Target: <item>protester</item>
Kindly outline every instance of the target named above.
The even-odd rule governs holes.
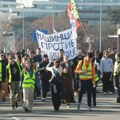
[[[59,52],[59,58],[61,63],[63,60],[63,58],[64,54],[65,54],[63,49],[60,49]]]
[[[63,57],[63,62],[61,62],[61,65],[63,69],[62,74],[63,79],[62,92],[61,97],[63,101],[65,101],[66,104],[68,108],[72,107],[70,105],[70,103],[75,103],[74,96],[73,84],[72,73],[72,66],[70,61],[69,61],[67,56],[65,54]]]
[[[78,50],[77,53],[79,54],[72,60],[73,62],[72,66],[73,72],[73,74],[74,78],[73,76],[74,80],[74,95],[76,96],[78,93],[78,89],[80,84],[79,75],[78,73],[74,72],[77,66],[79,61],[82,60],[83,60],[84,56],[84,55],[82,50]]]
[[[100,69],[103,85],[103,93],[106,94],[108,93],[111,94],[114,92],[113,81],[111,78],[112,77],[113,67],[113,62],[111,58],[109,58],[109,52],[110,51],[106,50],[104,52],[104,56],[101,60],[100,63]]]
[[[51,72],[49,72],[46,68],[46,67],[49,62],[48,55],[46,54],[43,55],[43,60],[42,61],[38,63],[37,69],[37,73],[39,77],[39,79],[41,82],[42,92],[41,97],[42,95],[42,102],[45,102],[46,101],[46,97],[47,93],[49,90],[49,80],[51,77]]]
[[[50,82],[51,84],[52,100],[53,106],[55,111],[58,111],[60,107],[61,103],[61,88],[63,80],[61,75],[62,71],[62,68],[60,64],[60,60],[58,59],[57,59],[53,61],[53,65],[51,68],[50,65],[52,63],[48,64],[49,65],[45,68],[50,71],[51,71],[52,75]]]
[[[79,110],[81,105],[82,97],[85,92],[87,92],[87,97],[88,111],[91,111],[91,96],[93,84],[95,87],[95,68],[93,64],[92,66],[92,63],[93,53],[88,53],[82,62],[82,59],[78,64],[76,68],[76,73],[80,74],[81,87],[80,88],[78,98],[77,109]]]
[[[116,60],[114,66],[114,77],[116,85],[117,91],[117,103],[120,103],[120,53],[117,53],[116,56]]]
[[[6,65],[5,57],[3,53],[2,51],[0,54],[0,89],[2,94],[5,94],[2,96],[3,98],[0,100],[4,102],[5,101],[6,101],[5,95],[7,94],[8,90],[8,85],[6,79],[6,69],[7,63]],[[3,96],[4,96],[5,97],[3,97]]]
[[[21,82],[21,86],[23,90],[23,104],[25,112],[30,112],[32,110],[33,106],[34,92],[35,85],[36,75],[35,70],[32,68],[30,60],[29,59],[25,61],[25,66],[27,67],[23,69],[22,73]]]
[[[15,106],[17,109],[18,105],[20,91],[19,85],[20,83],[21,67],[19,63],[17,62],[15,62],[15,60],[13,56],[11,55],[9,55],[8,60],[9,62],[7,66],[7,78],[9,85],[10,93],[10,97],[12,108],[13,109],[15,109]]]

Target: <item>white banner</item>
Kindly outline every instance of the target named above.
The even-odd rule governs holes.
[[[69,58],[70,59],[74,58],[76,56],[77,52],[76,41],[73,34],[72,29],[69,29],[61,32],[48,35],[45,34],[37,30],[36,29],[36,34],[38,42],[39,47],[40,47],[42,52],[44,53],[42,54],[47,54],[49,58],[50,59],[54,59],[59,58],[59,50],[62,49],[66,52],[65,53]]]

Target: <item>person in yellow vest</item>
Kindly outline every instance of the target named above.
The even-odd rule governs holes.
[[[95,62],[95,79],[96,86],[94,87],[93,85],[92,91],[93,105],[95,108],[96,104],[96,92],[97,84],[99,81],[100,77],[99,76],[99,71],[98,73],[99,69],[99,66],[97,62],[96,62],[97,61],[93,59],[92,62]]]
[[[23,69],[21,79],[21,84],[23,91],[23,104],[25,112],[30,112],[32,110],[33,106],[34,92],[36,78],[36,74],[34,69],[32,68],[31,64],[30,59],[29,59],[25,61],[25,67],[27,67]]]
[[[11,55],[9,55],[8,60],[9,64],[8,62],[7,69],[7,80],[9,85],[10,93],[10,97],[12,108],[13,109],[15,109],[15,106],[17,109],[18,105],[19,95],[20,91],[20,87],[19,86],[20,82],[21,68],[20,64],[17,62],[15,62],[14,57]]]
[[[93,84],[95,88],[95,66],[93,62],[92,64],[93,54],[94,53],[89,52],[86,56],[83,61],[83,65],[81,60],[80,62],[79,60],[79,62],[76,68],[76,73],[79,73],[80,74],[79,78],[81,82],[81,85],[79,89],[78,99],[77,108],[79,111],[81,103],[83,94],[86,92],[87,92],[87,99],[88,107],[88,111],[91,111],[91,96]]]
[[[114,78],[117,90],[117,103],[120,103],[120,53],[117,53],[115,56],[116,60],[114,66]]]
[[[5,58],[4,54],[1,50],[0,52],[0,92],[3,94],[1,98],[1,102],[5,102],[6,100],[5,96],[7,93],[7,88],[8,88],[6,80],[6,69],[7,63],[4,58]]]

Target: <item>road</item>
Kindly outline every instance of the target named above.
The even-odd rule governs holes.
[[[116,101],[116,94],[110,95],[104,95],[101,93],[97,93],[97,106],[92,108],[92,111],[87,111],[86,99],[86,95],[84,95],[82,102],[81,109],[78,111],[76,108],[76,104],[71,104],[71,108],[67,108],[65,104],[62,104],[59,112],[54,112],[51,101],[51,99],[52,98],[48,97],[46,102],[41,102],[40,98],[37,98],[37,100],[34,100],[34,107],[32,112],[30,113],[25,113],[23,110],[22,105],[23,104],[19,103],[19,107],[15,110],[12,110],[10,104],[9,100],[8,99],[6,103],[0,104],[0,120],[61,120],[71,120],[69,119],[78,120],[120,120],[120,104],[117,104]],[[74,98],[77,100],[77,97]]]

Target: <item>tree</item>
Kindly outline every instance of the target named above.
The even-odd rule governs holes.
[[[114,9],[108,12],[108,18],[111,23],[115,24],[119,24],[120,22],[120,8],[118,9]]]

